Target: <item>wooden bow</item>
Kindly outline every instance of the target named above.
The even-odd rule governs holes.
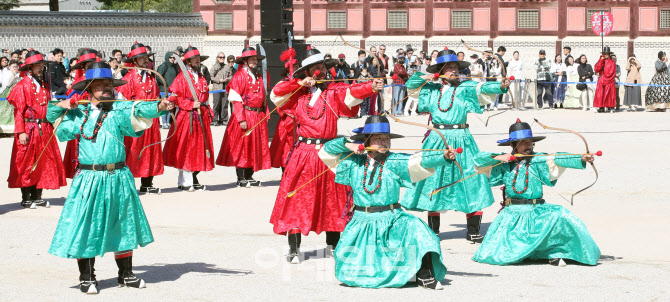
[[[503,61],[497,56],[492,54],[492,57],[500,63],[503,73],[504,74],[506,79],[508,75]],[[477,52],[483,54],[487,54],[483,51],[477,50],[472,48],[468,45],[467,45],[463,39],[461,39],[461,42],[466,49],[470,51]],[[507,112],[509,110],[505,110],[495,114],[488,116],[485,124],[486,128],[491,117]],[[516,103],[514,102],[514,96],[508,91],[512,104]]]
[[[172,111],[168,111],[173,119],[175,130],[172,135],[170,135],[166,138],[160,141],[144,146],[139,153],[140,154],[135,154],[139,160],[144,150],[154,145],[160,144],[166,141],[172,137],[177,133],[176,129],[177,125],[177,120],[175,115]],[[153,73],[161,80],[165,89],[166,97],[167,99],[167,92],[169,88],[166,81],[162,75],[156,71],[147,68],[137,67],[133,67],[119,66],[120,68],[140,70]]]
[[[395,106],[391,106],[389,109],[384,111],[381,115],[386,115],[395,121],[395,122],[410,125],[421,127],[436,132],[440,137],[443,141],[445,148],[449,148],[449,144],[444,136],[440,131],[429,125],[426,125],[419,123],[402,120],[396,117],[392,114],[389,114],[389,110]],[[343,38],[341,34],[338,34],[343,43],[346,45],[366,52],[372,54],[368,51],[350,44]],[[463,171],[460,165],[455,158],[453,161],[460,171],[460,175],[459,180],[463,177]],[[458,180],[457,181],[449,185],[452,185],[459,181]],[[379,66],[378,64],[378,75],[379,73]],[[424,85],[428,82],[429,81],[425,81]],[[410,95],[408,95],[404,98],[406,98]]]
[[[545,129],[566,132],[576,135],[584,142],[586,150],[586,153],[591,153],[587,142],[585,138],[579,133],[575,131],[567,129],[560,128],[550,127],[542,123],[536,119],[533,120],[539,125]],[[593,162],[589,162],[593,169],[595,173],[596,177],[593,183],[586,187],[572,194],[571,199],[571,205],[573,205],[574,197],[576,195],[588,189],[593,186],[597,182],[598,178],[598,172]]]

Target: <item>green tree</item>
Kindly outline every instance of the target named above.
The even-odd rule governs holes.
[[[174,13],[189,13],[193,12],[193,0],[144,0],[144,11],[147,12]],[[141,11],[142,1],[134,0],[102,0],[103,5],[100,9],[107,10],[125,10],[137,12]]]
[[[13,8],[18,7],[19,0],[0,0],[0,10],[10,10]]]

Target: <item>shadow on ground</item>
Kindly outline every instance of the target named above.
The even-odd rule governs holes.
[[[228,276],[253,274],[253,271],[218,268],[213,264],[198,262],[193,263],[185,263],[167,264],[159,263],[143,266],[135,266],[133,269],[137,276],[137,277],[145,280],[149,287],[153,283],[176,281],[184,275],[188,273],[195,273],[221,275]],[[98,283],[98,288],[101,289],[116,287],[117,285],[117,277],[97,281]],[[78,288],[79,284],[71,287],[74,288]],[[142,273],[136,273],[139,271],[145,271]]]
[[[15,211],[24,210],[29,211],[44,210],[44,208],[32,209],[26,209],[20,206],[20,200],[16,202],[0,205],[0,215]],[[63,206],[65,202],[66,198],[65,197],[62,197],[58,198],[46,198],[43,200],[49,201],[50,205],[53,206]]]
[[[454,239],[465,239],[467,231],[467,225],[465,224],[452,224],[452,226],[459,228],[459,230],[447,232],[442,232],[438,235],[441,241],[443,240]],[[480,229],[480,233],[485,236],[486,232],[487,232],[490,225],[490,223],[482,223]]]

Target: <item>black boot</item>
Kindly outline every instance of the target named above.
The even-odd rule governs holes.
[[[326,235],[326,245],[327,243],[326,252],[326,256],[329,257],[333,257],[334,251],[335,250],[340,238],[341,233],[339,232],[328,232],[327,230]]]
[[[247,181],[245,177],[245,168],[236,168],[237,180],[237,186],[240,187],[249,187],[249,183]]]
[[[418,285],[425,288],[430,289],[439,290],[444,289],[442,285],[439,281],[435,279],[432,267],[432,261],[431,254],[427,253],[422,259],[422,263],[421,267],[417,273],[416,278]]]
[[[142,177],[141,180],[141,185],[139,193],[144,194],[161,194],[161,189],[159,188],[153,187],[153,176],[148,176],[150,177]]]
[[[32,201],[36,206],[48,208],[50,207],[50,203],[49,202],[42,199],[42,195],[43,189],[37,189],[34,185],[31,194],[31,199]]]
[[[31,200],[31,198],[30,187],[24,187],[22,188],[21,189],[22,197],[21,206],[24,208],[30,208],[35,209],[36,207]]]
[[[289,234],[288,236],[289,248],[290,246],[289,254],[286,260],[292,264],[299,264],[300,262],[300,252],[301,234],[299,233],[295,233],[293,234]]]
[[[255,180],[252,177],[254,173],[253,168],[245,168],[245,178],[247,181],[250,187],[260,187],[261,185],[261,181]]]
[[[193,181],[193,187],[194,191],[204,191],[206,190],[206,186],[199,183],[197,176],[200,172],[201,171],[196,171],[192,173]]]
[[[473,215],[467,218],[467,229],[466,240],[470,241],[474,243],[482,243],[483,239],[483,236],[479,233],[481,223],[482,215]]]
[[[84,293],[91,294],[98,294],[97,285],[97,281],[95,278],[94,270],[95,258],[86,258],[77,260],[80,274],[79,280],[80,282],[80,291]]]
[[[146,287],[144,280],[137,278],[132,271],[132,256],[116,259],[116,262],[119,269],[118,273],[119,275],[117,280],[119,287],[123,287],[144,288]]]
[[[431,229],[435,232],[435,234],[439,235],[440,231],[440,216],[431,216],[431,212],[429,212],[428,220],[428,224]]]

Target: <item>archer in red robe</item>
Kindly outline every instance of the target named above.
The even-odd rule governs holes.
[[[238,64],[245,64],[234,75],[231,81],[226,87],[229,97],[229,101],[233,103],[233,113],[225,132],[216,164],[223,166],[236,166],[237,178],[237,185],[243,187],[260,186],[260,182],[252,178],[254,172],[271,168],[271,159],[268,145],[269,141],[266,115],[268,114],[266,102],[266,92],[261,75],[253,71],[257,66],[249,67],[248,61],[255,57],[258,61],[264,57],[257,55],[254,48],[246,47],[241,57],[237,59]],[[248,136],[244,134],[253,127]]]
[[[214,167],[214,159],[211,129],[212,111],[208,104],[209,92],[207,82],[200,68],[200,55],[195,47],[188,47],[183,60],[189,63],[189,69],[179,73],[170,87],[170,92],[174,95],[169,98],[180,108],[176,117],[176,122],[172,124],[163,151],[163,161],[165,165],[179,169],[178,189],[188,191],[203,191],[207,188],[199,183],[197,176],[201,171],[211,171]],[[199,106],[195,102],[185,76],[189,76],[194,86]]]
[[[598,80],[592,107],[604,108],[599,110],[601,113],[605,108],[609,108],[613,109],[616,105],[616,88],[615,83],[616,67],[616,63],[610,58],[609,53],[604,53],[594,67],[594,71],[600,75]]]
[[[160,141],[161,139],[159,118],[154,118],[151,127],[145,131],[143,135],[139,137],[132,137],[126,136],[124,142],[126,149],[126,163],[134,177],[141,177],[141,182],[140,193],[147,193],[160,194],[160,189],[154,187],[152,181],[154,176],[163,174],[164,170],[162,150],[160,144],[156,144],[142,150],[146,146]],[[116,89],[125,99],[154,100],[159,97],[159,92],[155,76],[152,74],[138,70],[131,70],[122,78],[128,83]]]
[[[22,196],[21,205],[25,208],[35,208],[39,206],[50,207],[49,202],[42,200],[42,189],[56,189],[67,185],[65,173],[57,140],[53,139],[54,128],[46,119],[48,101],[51,99],[50,86],[44,81],[43,72],[44,60],[39,52],[32,50],[26,54],[26,64],[21,67],[20,71],[29,71],[25,77],[13,88],[6,100],[14,107],[15,127],[15,136],[12,150],[8,183],[8,188],[21,188]],[[36,163],[35,170],[31,169]]]
[[[347,186],[335,183],[335,174],[329,171],[318,177],[316,176],[329,168],[319,158],[318,153],[325,143],[337,136],[337,122],[340,117],[353,117],[357,115],[361,101],[374,94],[371,82],[350,85],[342,82],[327,82],[316,87],[301,87],[301,79],[291,79],[277,84],[272,91],[271,98],[274,103],[281,107],[284,113],[294,115],[298,124],[298,144],[292,151],[282,178],[270,221],[274,226],[273,230],[276,234],[289,235],[289,243],[292,253],[299,248],[300,234],[308,235],[312,231],[318,234],[325,231],[327,245],[334,248],[339,240],[339,234],[344,228],[348,220],[346,216],[350,206],[347,202],[349,190]],[[310,72],[312,76],[315,72],[308,65],[298,70],[295,73]],[[324,64],[317,61],[313,67],[322,69],[320,74],[325,74]],[[289,198],[287,194],[301,188]],[[311,49],[315,57],[321,54]],[[293,93],[289,100],[283,100]]]

